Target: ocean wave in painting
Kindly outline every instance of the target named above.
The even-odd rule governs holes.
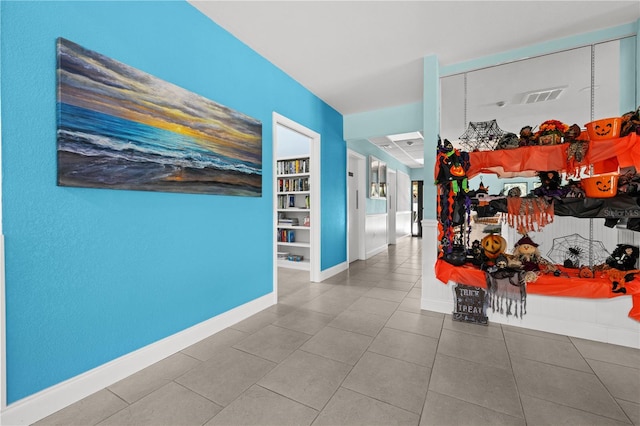
[[[58,185],[104,188],[257,196],[261,195],[261,124],[255,120],[199,96],[61,39],[59,43],[58,94]]]

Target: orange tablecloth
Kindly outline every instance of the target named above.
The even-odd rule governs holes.
[[[501,177],[524,176],[535,176],[535,172],[551,170],[566,171],[569,166],[567,158],[567,152],[568,144],[562,144],[551,146],[534,146],[491,151],[477,151],[469,153],[470,161],[470,167],[467,173],[469,179],[480,173],[496,174]],[[586,158],[581,164],[586,165],[603,162],[612,159],[617,159],[620,167],[634,166],[640,171],[640,137],[634,133],[621,138],[590,142]]]
[[[570,277],[563,276],[557,277],[547,274],[540,275],[536,281],[527,284],[527,293],[554,296],[586,298],[608,298],[628,296],[632,298],[633,307],[627,316],[640,322],[640,278],[626,283],[627,294],[613,293],[611,283],[606,277],[584,278],[579,278],[575,269],[568,269],[558,266],[564,272]],[[469,265],[457,267],[439,259],[436,263],[435,268],[436,277],[445,284],[450,281],[483,288],[487,288],[485,273],[476,267]]]

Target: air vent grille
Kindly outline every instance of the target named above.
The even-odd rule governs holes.
[[[564,88],[555,88],[557,89],[552,89],[540,91],[532,92],[525,94],[522,104],[529,104],[541,102],[554,100],[558,98],[564,90]]]

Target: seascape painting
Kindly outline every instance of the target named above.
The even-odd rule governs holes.
[[[57,131],[58,185],[63,186],[246,196],[262,196],[262,127],[261,122],[189,91],[78,45],[60,37],[57,42],[57,90],[58,126]]]

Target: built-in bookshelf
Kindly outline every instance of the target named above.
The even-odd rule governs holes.
[[[278,266],[296,269],[309,270],[311,255],[311,229],[312,225],[311,208],[311,192],[310,157],[278,158],[276,165],[277,219],[277,244]]]

